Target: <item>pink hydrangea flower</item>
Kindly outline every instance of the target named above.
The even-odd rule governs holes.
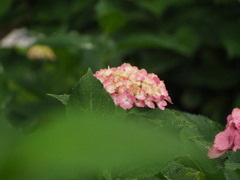
[[[238,108],[234,108],[232,112],[232,114],[230,114],[227,118],[227,123],[228,121],[227,126],[228,127],[236,127],[239,131],[240,129],[240,109]]]
[[[236,149],[240,149],[240,110],[239,108],[235,108],[232,112],[227,118],[227,122],[226,129],[215,136],[214,145],[209,149],[208,153],[208,157],[211,158],[216,158],[220,156],[226,152],[228,150],[232,150],[235,152],[238,150]]]
[[[145,69],[140,69],[127,63],[123,63],[120,67],[114,68],[101,69],[94,74],[95,77],[100,80],[106,90],[111,96],[116,106],[120,106],[124,109],[129,109],[133,107],[133,106],[142,107],[148,106],[150,108],[155,108],[156,106],[163,110],[167,104],[167,102],[172,103],[165,86],[164,82],[159,79],[158,76],[152,73],[149,75]]]

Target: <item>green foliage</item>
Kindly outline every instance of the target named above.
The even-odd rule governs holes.
[[[106,104],[109,100],[109,96],[103,96],[99,94],[107,94],[102,87],[94,88],[90,88],[101,83],[94,78],[90,70],[82,77],[70,96],[70,100],[74,102],[74,106],[65,105],[68,109],[74,107],[74,111],[69,111],[69,118],[76,112],[89,112],[93,114],[97,113],[98,117],[102,117],[105,112],[105,122],[108,116],[107,116],[111,111],[111,117],[116,121],[123,122],[127,120],[131,128],[131,122],[134,122],[134,126],[142,125],[146,128],[163,135],[166,131],[165,140],[158,139],[161,147],[160,153],[156,157],[154,153],[157,147],[153,148],[146,143],[153,141],[147,140],[145,142],[142,136],[143,131],[136,136],[142,138],[141,143],[149,149],[150,149],[151,154],[150,158],[147,154],[148,150],[144,150],[145,155],[140,158],[137,166],[125,167],[120,170],[112,169],[112,176],[128,178],[144,178],[157,177],[160,175],[169,179],[174,179],[174,177],[194,179],[204,179],[214,177],[223,177],[222,167],[217,161],[208,159],[207,154],[208,149],[211,144],[216,133],[220,131],[221,126],[204,117],[189,114],[171,110],[162,111],[158,109],[144,112],[137,112],[133,111],[128,115],[124,112],[117,114],[111,109],[106,108],[100,112],[96,110],[103,105],[107,107]],[[178,153],[175,150],[175,148],[167,147],[175,141],[177,141]],[[93,103],[91,107],[88,103],[97,98],[98,101]],[[137,154],[146,148],[141,147],[141,148],[134,147],[134,149],[139,149]],[[178,163],[172,161],[180,157]],[[131,145],[128,145],[128,151],[131,152]],[[125,127],[124,133],[127,134],[128,128]],[[131,129],[131,136],[136,134]],[[109,107],[114,106],[112,101]],[[62,100],[59,96],[56,96],[57,99]],[[89,93],[93,95],[89,99]],[[121,121],[119,117],[126,119]],[[95,98],[94,99],[94,94],[98,94]],[[105,110],[110,110],[107,114]],[[166,150],[161,149],[165,146]],[[171,156],[166,155],[170,152]],[[167,163],[169,163],[168,166],[164,167]],[[120,139],[116,142],[122,142]],[[84,100],[87,96],[88,100]],[[84,111],[80,110],[84,107]],[[144,164],[140,161],[144,160]],[[124,142],[127,142],[124,137]],[[87,85],[84,83],[88,81]],[[180,174],[176,174],[177,171]]]
[[[113,101],[103,87],[99,80],[94,77],[90,69],[80,80],[70,95],[57,95],[49,94],[65,105],[67,110],[67,117],[61,115],[60,110],[53,114],[49,114],[45,115],[45,123],[37,128],[41,131],[32,132],[26,136],[17,132],[6,123],[6,119],[1,115],[1,137],[8,137],[1,140],[1,146],[6,147],[1,152],[2,157],[11,157],[10,159],[6,158],[1,158],[0,175],[1,178],[12,180],[19,179],[32,179],[32,177],[38,177],[38,179],[66,179],[70,178],[77,179],[138,179],[142,180],[147,179],[198,179],[200,180],[216,178],[220,180],[226,178],[226,179],[237,178],[239,169],[238,155],[233,153],[228,154],[228,160],[210,160],[207,156],[207,152],[211,144],[216,133],[220,131],[222,127],[216,123],[204,117],[172,110],[167,110],[163,111],[158,109],[141,111],[136,110],[132,110],[128,113],[125,111],[120,111],[114,105]]]
[[[99,23],[101,27],[104,31],[107,34],[111,34],[123,26],[124,26],[127,20],[127,18],[125,14],[118,6],[114,4],[114,1],[106,0],[100,0],[96,7],[96,11]]]
[[[185,167],[183,165],[173,162],[172,162],[161,171],[167,179],[172,180],[176,179],[181,180],[204,180],[206,179],[204,174],[194,169]]]
[[[17,93],[12,96],[11,104],[20,105],[27,98],[29,102],[53,105],[50,99],[45,96],[46,93],[57,94],[69,94],[72,87],[89,67],[94,71],[109,66],[118,66],[124,62],[128,62],[141,68],[145,68],[150,72],[158,74],[166,83],[170,94],[175,103],[172,107],[187,111],[205,115],[224,124],[226,123],[225,117],[236,104],[238,95],[240,78],[239,73],[239,37],[238,33],[240,29],[239,18],[239,12],[240,6],[238,0],[205,0],[201,1],[185,0],[140,0],[136,1],[122,0],[94,0],[82,1],[74,0],[70,2],[61,0],[57,3],[53,1],[11,1],[1,0],[0,5],[0,39],[6,36],[9,32],[17,27],[28,27],[31,35],[36,35],[37,39],[36,44],[47,45],[52,48],[56,55],[56,62],[51,63],[44,61],[36,62],[36,60],[30,61],[26,56],[27,48],[18,49],[10,48],[0,49],[0,56],[8,84],[14,84],[10,89]],[[21,98],[21,103],[17,99]]]
[[[61,95],[47,94],[50,96],[57,99],[62,102],[63,105],[67,105],[69,100],[69,96],[71,95],[65,95],[67,94]]]
[[[0,12],[0,16],[2,16],[8,11],[11,6],[13,2],[13,0],[3,0],[1,1]]]
[[[105,114],[114,112],[114,104],[109,94],[103,89],[102,85],[99,80],[96,79],[93,75],[90,69],[89,69],[87,73],[81,78],[77,85],[73,90],[72,94],[70,95],[69,100],[67,106],[70,109],[72,109],[86,113],[93,113],[98,114],[104,116]]]
[[[162,15],[167,8],[171,6],[175,6],[179,4],[183,4],[189,2],[191,2],[191,0],[171,0],[167,1],[151,0],[141,0],[137,1],[137,4],[141,7],[147,10],[156,15]]]
[[[110,166],[113,161],[120,162],[116,168],[102,167],[90,172],[83,170],[77,179],[118,179],[139,180],[174,179],[178,178],[197,179],[239,179],[239,164],[237,154],[230,153],[217,160],[209,160],[206,155],[208,148],[212,145],[215,134],[222,130],[226,123],[226,116],[231,113],[232,108],[240,106],[239,81],[240,54],[239,35],[240,28],[239,19],[240,5],[238,0],[204,0],[200,1],[186,0],[121,0],[53,1],[42,0],[28,1],[0,0],[0,131],[0,175],[2,180],[25,179],[66,179],[79,162],[76,154],[82,152],[91,156],[90,160],[99,164],[103,161]],[[86,72],[89,67],[94,71],[111,66],[117,66],[123,63],[127,62],[159,75],[160,79],[165,81],[168,90],[174,104],[170,108],[201,114],[221,123],[223,126],[204,117],[178,111],[143,110],[135,109],[128,112],[114,106],[110,97],[103,89],[101,83],[95,79],[90,71],[78,82],[79,78]],[[2,39],[15,28],[27,27],[31,36],[36,36],[36,44],[47,45],[53,50],[56,56],[56,61],[30,59],[27,55],[28,48],[16,46],[2,48]],[[95,138],[97,143],[94,148],[102,147],[102,152],[106,149],[106,154],[102,153],[95,155],[92,149],[83,151],[74,136],[79,136],[82,141],[81,147],[88,147],[89,143],[82,137]],[[27,133],[34,132],[27,139],[23,138],[25,150],[21,156],[16,147],[16,152],[12,152],[20,140],[16,137],[20,134],[13,129],[11,125]],[[35,132],[42,129],[48,131],[44,127],[47,123],[60,120],[60,125],[49,125],[48,136],[43,137]],[[71,127],[68,123],[64,124],[64,107],[51,97],[61,101],[67,108],[68,120],[73,122]],[[128,166],[122,162],[132,157],[142,161]],[[87,117],[87,113],[99,117],[99,122],[88,124],[83,118],[96,122],[96,117]],[[26,177],[24,170],[28,171],[31,163],[34,163],[32,174]],[[64,151],[68,146],[75,147],[77,152]],[[49,152],[52,157],[41,154],[42,148],[47,155],[48,146],[52,148]],[[116,148],[111,158],[106,155],[112,148]],[[170,151],[173,142],[184,147],[174,148]],[[112,120],[123,122],[118,129]],[[103,146],[99,145],[105,137],[108,141]],[[170,153],[157,154],[157,150]],[[37,172],[40,166],[45,173]],[[57,108],[57,114],[49,115]],[[117,153],[126,152],[117,158]],[[69,144],[66,139],[74,138]],[[131,143],[136,141],[135,150]],[[130,147],[128,153],[123,147]],[[163,142],[168,150],[161,147]],[[59,166],[49,161],[59,162]],[[149,163],[144,163],[141,157],[145,159]],[[77,109],[81,114],[73,112]],[[65,132],[63,127],[69,127]],[[39,139],[34,143],[33,138]],[[112,140],[116,137],[119,142]],[[79,117],[81,121],[75,122]],[[103,160],[100,155],[105,155]],[[13,158],[19,158],[19,162]],[[25,154],[32,150],[29,155]],[[61,158],[67,154],[66,158]]]

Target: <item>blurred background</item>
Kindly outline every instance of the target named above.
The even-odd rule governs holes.
[[[57,101],[46,95],[47,93],[56,94],[68,94],[82,75],[86,72],[88,67],[95,71],[108,66],[118,66],[126,62],[159,75],[160,79],[164,80],[174,104],[167,107],[198,114],[202,114],[222,124],[226,124],[226,117],[234,107],[240,107],[240,2],[236,0],[116,0],[60,0],[56,1],[44,0],[0,0],[0,112],[4,113],[14,126],[28,128],[33,126],[44,119],[42,115],[50,110],[62,106]]]

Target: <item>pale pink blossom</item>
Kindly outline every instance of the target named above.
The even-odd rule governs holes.
[[[150,73],[149,75],[145,69],[140,69],[127,63],[123,63],[120,67],[114,68],[101,69],[94,74],[95,77],[100,80],[106,90],[111,96],[116,106],[120,106],[125,109],[129,109],[133,107],[133,106],[155,108],[156,106],[163,110],[164,110],[167,102],[172,103],[165,86],[164,82],[159,79],[156,74]]]
[[[144,100],[146,101],[144,101],[146,105],[150,108],[154,109],[155,107],[154,100],[151,96],[146,99]]]
[[[215,138],[214,144],[209,150],[208,154],[209,158],[216,158],[223,154],[225,152],[229,149],[231,149],[233,146],[235,135],[235,130],[230,128],[223,131],[221,132],[216,135]]]
[[[135,97],[140,100],[145,100],[146,98],[146,94],[145,90],[141,89],[140,88],[137,92]]]
[[[239,108],[235,108],[232,112],[227,118],[227,122],[226,129],[215,136],[215,138],[213,146],[209,149],[208,153],[208,157],[211,158],[216,158],[220,156],[226,152],[228,150],[232,150],[235,152],[238,150],[236,149],[240,149],[240,110]]]
[[[135,101],[135,97],[131,95],[131,94],[126,91],[122,94],[120,96],[119,94],[117,101],[118,99],[118,102],[123,109],[128,109],[132,108]]]
[[[240,129],[240,109],[238,108],[234,108],[232,112],[232,114],[230,114],[227,118],[228,124],[227,122],[227,127],[233,126],[234,127],[238,129],[239,131]]]
[[[115,93],[111,94],[110,94],[116,106],[119,106],[118,97],[119,95]]]
[[[234,144],[233,151],[236,152],[238,148],[239,150],[240,148],[240,132],[237,132],[235,135]]]
[[[229,128],[224,131],[217,134],[215,138],[214,145],[214,146],[220,150],[226,150],[232,148],[234,140],[235,134],[235,130],[231,128]]]
[[[157,106],[162,110],[164,110],[166,105],[167,105],[167,102],[164,100],[159,100],[161,101],[157,102]]]

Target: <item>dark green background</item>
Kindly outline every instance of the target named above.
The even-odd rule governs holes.
[[[119,66],[124,62],[128,62],[140,68],[144,68],[159,75],[160,79],[164,80],[174,104],[167,107],[209,116],[213,120],[225,124],[226,117],[234,107],[240,107],[240,2],[236,0],[124,0],[60,0],[56,1],[42,0],[0,0],[0,39],[16,28],[26,27],[33,34],[46,34],[37,40],[36,44],[42,44],[49,45],[56,54],[57,58],[56,62],[33,60],[29,60],[26,55],[27,49],[17,48],[0,49],[0,111],[5,112],[7,116],[16,126],[29,127],[45,118],[41,115],[61,104],[46,95],[47,93],[56,94],[71,93],[71,90],[82,75],[86,72],[88,67],[94,71],[109,66]]]

